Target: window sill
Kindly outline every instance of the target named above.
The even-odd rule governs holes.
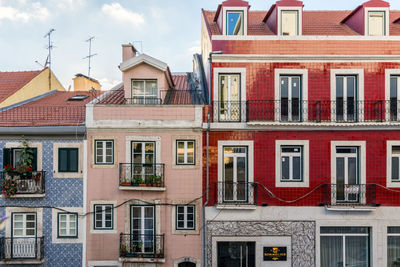
[[[120,257],[119,259],[119,263],[120,262],[136,263],[134,262],[142,263],[165,263],[165,258],[138,258],[124,257]]]
[[[150,191],[161,192],[166,191],[166,188],[164,187],[142,187],[124,186],[119,186],[119,190],[126,191]]]
[[[10,199],[27,198],[44,198],[45,196],[45,194],[17,194],[15,195],[10,197]],[[4,198],[3,194],[1,197]]]
[[[371,212],[376,210],[378,208],[375,206],[370,206],[364,205],[366,206],[352,205],[342,205],[344,206],[338,205],[333,206],[329,205],[326,205],[325,208],[329,211],[336,211],[340,212],[345,211],[364,212]]]
[[[234,204],[218,204],[217,206],[216,204],[216,209],[223,210],[223,209],[230,210],[256,210],[257,206],[256,205],[252,205]]]
[[[9,265],[40,265],[44,263],[45,261],[44,259],[40,260],[30,259],[23,260],[25,259],[10,259],[8,260],[4,260],[0,261],[0,264],[3,264],[4,266]]]

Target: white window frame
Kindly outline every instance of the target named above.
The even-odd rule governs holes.
[[[302,122],[308,122],[308,113],[305,112],[308,111],[308,69],[275,69],[274,79],[275,79],[274,87],[275,101],[275,121],[278,122],[280,121],[280,115],[281,117],[280,110],[281,90],[280,84],[281,76],[292,75],[301,76],[301,92],[302,100],[301,112]]]
[[[53,163],[54,169],[53,178],[83,178],[84,158],[82,154],[84,150],[83,145],[83,143],[79,142],[67,142],[63,143],[53,143]],[[78,150],[78,172],[59,172],[58,163],[59,165],[59,152],[58,152],[60,148],[77,148]]]
[[[195,230],[196,228],[196,206],[194,205],[176,205],[176,230]],[[188,221],[187,217],[189,213],[188,212],[188,207],[192,207],[193,209],[193,227],[188,227],[187,225]],[[178,211],[180,207],[183,207],[184,209],[184,214],[183,212],[184,217],[183,222],[184,222],[184,226],[183,227],[179,227],[178,224],[179,219],[178,218],[179,211]]]
[[[179,139],[177,140],[176,141],[176,165],[195,165],[196,163],[196,140],[183,140]],[[184,163],[178,162],[178,143],[179,143],[182,142],[184,143]],[[193,162],[188,162],[188,153],[187,149],[189,141],[193,143]]]
[[[107,140],[100,139],[96,139],[95,141],[94,139],[94,147],[95,151],[94,160],[96,165],[114,165],[114,141],[113,139]],[[111,148],[112,153],[111,156],[112,160],[111,162],[107,162],[106,159],[106,144],[109,143],[110,141],[112,145]],[[98,162],[97,159],[98,152],[97,151],[97,143],[102,143],[102,149],[103,151],[102,156],[103,160],[102,162]]]
[[[277,12],[278,17],[277,22],[277,31],[279,36],[283,36],[284,38],[288,38],[293,37],[291,38],[302,35],[302,12],[303,8],[301,7],[291,7],[279,6],[277,9],[278,14]],[[297,20],[298,33],[297,35],[291,36],[283,35],[282,32],[282,11],[298,11],[298,22]]]
[[[247,7],[223,7],[222,9],[223,14],[222,21],[222,29],[223,35],[228,36],[246,36],[248,31],[247,30],[248,25],[247,20],[248,22],[247,15]],[[244,16],[243,19],[244,23],[243,24],[243,35],[228,35],[226,34],[227,24],[226,26],[227,11],[243,11]]]
[[[275,145],[275,187],[286,187],[293,188],[297,187],[302,188],[309,187],[309,140],[276,140]],[[281,181],[281,146],[302,146],[303,150],[302,157],[303,178],[302,181],[298,181],[294,180],[290,181]]]
[[[394,181],[392,181],[392,147],[395,146],[400,146],[400,140],[398,141],[389,141],[385,142],[387,143],[387,157],[386,161],[387,165],[386,170],[386,185],[387,187],[400,188],[400,178],[398,182]]]
[[[112,204],[94,204],[93,208],[94,212],[94,228],[92,229],[97,230],[110,230],[114,229],[114,215],[113,217],[114,211],[114,205]],[[96,207],[98,206],[102,206],[102,212],[101,210],[102,217],[101,222],[102,226],[100,227],[96,227],[96,215],[98,214],[96,211]],[[107,206],[111,206],[111,227],[106,227],[106,219],[105,221],[106,213],[106,208]]]
[[[389,19],[390,21],[389,14],[389,8],[383,7],[385,8],[373,7],[368,8],[368,7],[364,9],[364,35],[366,36],[375,37],[377,38],[385,36],[389,36],[389,26],[390,24]],[[370,36],[369,33],[369,12],[384,12],[385,16],[384,15],[385,23],[385,31],[384,35],[380,36]]]
[[[127,163],[131,162],[132,148],[131,144],[133,143],[131,142],[155,142],[155,155],[154,153],[155,159],[154,164],[158,164],[162,162],[161,159],[161,137],[159,136],[126,136],[125,141],[125,159]]]
[[[13,212],[12,215],[12,232],[11,230],[12,237],[18,237],[16,238],[24,237],[29,238],[33,237],[37,237],[38,224],[38,220],[37,215],[35,212]],[[23,221],[22,219],[22,224],[23,224],[21,229],[19,228],[17,229],[23,231],[23,234],[19,236],[14,235],[15,227],[14,228],[15,220],[15,216],[18,215],[22,215]],[[34,227],[32,228],[28,228],[27,225],[27,216],[30,215],[34,215],[35,219],[34,220]],[[35,232],[34,235],[27,235],[26,232],[29,229],[34,229]]]
[[[219,98],[219,80],[220,74],[240,74],[240,87],[241,85],[240,92],[241,97],[240,101],[243,103],[247,102],[246,101],[246,68],[213,68],[213,101],[218,102],[216,101],[220,101]],[[242,122],[242,123],[246,122],[246,110],[241,110],[241,121],[238,123]],[[219,121],[218,116],[219,116],[218,112],[214,112],[214,122],[218,122]],[[230,125],[234,125],[231,122]],[[242,106],[241,109],[243,108]]]
[[[142,97],[145,104],[146,99],[150,99],[159,98],[159,86],[158,79],[138,79],[134,78],[132,79],[131,80],[131,98],[136,97]],[[157,88],[157,94],[155,95],[150,95],[146,94],[146,83],[147,81],[156,82]],[[142,95],[134,95],[133,92],[133,83],[136,82],[144,82],[144,94]]]
[[[357,98],[358,103],[364,103],[364,69],[331,69],[330,84],[331,88],[331,103],[333,102],[332,101],[336,101],[336,78],[337,76],[346,75],[351,75],[356,76],[356,84],[359,86],[356,88],[357,92],[358,100]],[[358,115],[358,122],[363,122],[364,120],[363,113],[357,111]],[[334,122],[336,121],[336,113],[331,111],[330,113],[331,121]],[[357,108],[360,109],[359,105]]]
[[[78,220],[78,215],[77,213],[59,212],[57,214],[58,223],[57,226],[57,237],[60,238],[78,238],[79,233],[78,224],[79,218]],[[65,231],[66,229],[66,233],[65,235],[61,235],[60,233],[61,227],[60,222],[61,224],[61,216],[65,216],[66,220],[66,226]],[[71,223],[73,219],[75,223],[75,233],[73,236],[71,233]]]
[[[400,69],[385,69],[385,120],[390,123],[390,93],[391,77],[394,76],[400,76]],[[400,100],[400,82],[398,79],[397,98],[399,102]],[[398,112],[397,115],[397,120],[400,121],[400,112]]]
[[[84,232],[85,234],[86,230],[84,227],[83,222],[86,221],[86,217],[79,216],[79,214],[84,214],[83,208],[81,207],[63,207],[58,207],[54,208],[56,209],[52,209],[52,217],[51,219],[52,225],[57,225],[58,227],[58,213],[62,213],[65,211],[66,212],[78,214],[77,237],[58,237],[58,233],[57,229],[54,228],[54,229],[51,234],[51,238],[52,243],[57,244],[76,244],[83,243],[84,241]],[[63,211],[60,211],[60,209],[63,210]]]

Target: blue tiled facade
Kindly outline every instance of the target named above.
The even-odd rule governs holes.
[[[52,138],[48,138],[44,140],[37,139],[31,140],[27,139],[29,142],[42,143],[43,148],[42,153],[42,169],[46,171],[45,190],[45,197],[41,198],[14,198],[10,199],[0,198],[0,206],[26,206],[43,207],[43,221],[39,222],[40,218],[38,216],[38,225],[42,224],[44,240],[44,266],[52,267],[56,266],[60,267],[62,266],[69,267],[82,266],[83,244],[81,243],[66,244],[52,242],[52,231],[57,231],[57,225],[52,225],[52,208],[45,208],[49,206],[56,207],[83,207],[83,178],[53,178],[53,157],[54,153],[59,153],[53,151],[53,143],[82,143],[83,139],[72,139],[74,140]],[[0,163],[1,171],[3,168],[3,149],[7,143],[14,142],[21,142],[21,139],[14,139],[4,140],[0,140]],[[0,208],[0,216],[5,215],[5,208]],[[83,157],[83,151],[79,151],[79,157]],[[4,230],[0,235],[4,237]]]

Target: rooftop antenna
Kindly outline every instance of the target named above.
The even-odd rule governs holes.
[[[96,54],[92,54],[91,49],[92,41],[93,41],[95,37],[93,36],[91,37],[84,42],[86,42],[90,43],[89,44],[89,52],[88,56],[87,56],[82,59],[88,59],[88,76],[90,79],[91,63],[91,58],[97,55],[97,52]]]
[[[143,54],[143,42],[141,41],[134,41],[131,43],[136,44],[134,43],[139,43],[141,48],[140,51],[141,54]]]
[[[51,34],[56,30],[54,29],[50,29],[48,33],[45,34],[44,38],[48,38],[48,47],[47,45],[48,52],[48,56],[46,62],[44,66],[49,68],[49,92],[51,89],[51,52],[54,47],[52,42],[51,41]]]

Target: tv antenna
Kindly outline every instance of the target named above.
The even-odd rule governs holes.
[[[91,65],[91,58],[97,55],[97,52],[96,54],[92,54],[91,49],[92,41],[93,41],[95,37],[93,36],[91,37],[84,42],[86,42],[90,43],[89,44],[89,52],[88,56],[87,56],[82,59],[88,59],[88,76],[90,79]]]
[[[46,61],[44,67],[47,67],[48,65],[49,71],[49,92],[51,89],[51,52],[54,47],[52,42],[51,41],[51,36],[55,29],[50,29],[48,33],[44,36],[44,38],[48,38],[48,47],[47,45],[48,52],[48,56]]]

